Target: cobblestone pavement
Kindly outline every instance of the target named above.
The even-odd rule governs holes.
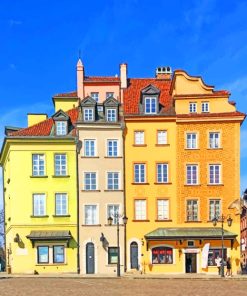
[[[225,279],[221,280],[181,279],[128,279],[124,278],[118,279],[88,279],[73,278],[69,279],[63,278],[7,278],[5,279],[0,279],[0,296],[25,296],[29,295],[54,296],[99,296],[123,296],[133,295],[142,296],[142,295],[149,296],[161,295],[186,296],[210,296],[226,296],[230,295],[247,296],[247,282],[239,280],[229,280]]]

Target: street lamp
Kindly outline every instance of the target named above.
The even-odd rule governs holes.
[[[222,251],[221,269],[221,277],[224,277],[224,230],[223,225],[225,221],[226,220],[229,227],[233,224],[232,223],[233,220],[230,215],[224,216],[223,214],[217,218],[216,216],[212,219],[213,225],[214,226],[218,225],[217,224],[217,222],[221,222],[221,233]]]
[[[116,217],[117,233],[117,277],[120,277],[120,259],[119,242],[119,219],[122,217],[123,224],[126,225],[128,220],[128,219],[125,215],[123,216],[117,213],[115,213],[108,217],[108,225],[112,225],[113,220],[112,215],[115,219]]]

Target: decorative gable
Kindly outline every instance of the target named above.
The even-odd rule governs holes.
[[[149,95],[158,95],[160,94],[160,90],[156,87],[151,84],[149,85],[143,89],[141,91],[142,94]]]
[[[119,105],[119,103],[114,97],[110,97],[106,99],[103,104],[105,107],[118,107]]]
[[[52,117],[53,120],[56,121],[67,121],[69,120],[69,116],[62,110],[61,109],[57,111]]]
[[[84,98],[81,102],[81,107],[94,107],[96,106],[96,102],[92,97],[88,96]]]

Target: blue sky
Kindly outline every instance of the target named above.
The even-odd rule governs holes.
[[[215,85],[216,89],[229,89],[232,94],[231,99],[236,101],[238,110],[247,113],[247,24],[246,20],[247,10],[247,1],[207,1],[203,0],[179,1],[112,0],[92,1],[62,0],[58,1],[0,0],[0,103],[1,108],[0,127],[0,145],[3,141],[4,125],[27,126],[26,113],[31,112],[43,112],[51,115],[53,111],[51,96],[57,93],[75,90],[76,82],[75,67],[80,49],[87,75],[116,75],[119,71],[119,64],[127,61],[129,77],[153,77],[155,68],[161,65],[168,65],[175,69],[183,69],[192,75],[201,75],[207,84]],[[241,192],[247,187],[247,122],[241,127]],[[0,187],[0,197],[3,191]]]

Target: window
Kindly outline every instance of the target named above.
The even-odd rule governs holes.
[[[45,174],[45,155],[43,154],[33,154],[32,157],[32,175],[35,176],[44,176]]]
[[[109,97],[114,97],[114,92],[106,92],[106,99],[111,98]]]
[[[65,121],[57,121],[56,124],[56,135],[60,136],[62,135],[66,135],[67,133],[67,122]]]
[[[85,216],[84,214],[85,220],[85,225],[94,225],[98,224],[98,220],[97,205],[85,205]]]
[[[60,216],[67,215],[68,213],[68,198],[66,193],[56,193],[55,196],[55,214],[56,216]]]
[[[53,263],[64,263],[65,261],[64,250],[64,246],[53,246]]]
[[[135,131],[134,134],[134,141],[135,145],[144,145],[144,131]]]
[[[157,132],[157,143],[160,145],[168,144],[167,143],[167,131],[165,130],[161,130]]]
[[[188,247],[194,247],[195,246],[195,242],[193,241],[188,241],[187,244]]]
[[[117,120],[117,110],[115,109],[107,109],[107,118],[106,118],[108,122],[116,122]]]
[[[189,149],[196,149],[197,147],[197,134],[195,133],[187,133],[186,136],[186,148]]]
[[[84,156],[91,157],[97,156],[96,155],[96,140],[92,140],[86,139],[88,140],[84,140]]]
[[[216,216],[217,220],[220,216],[221,212],[221,200],[217,199],[213,200],[210,200],[209,203],[209,220],[212,221]]]
[[[187,200],[187,221],[198,221],[198,201],[196,200]]]
[[[118,248],[116,247],[108,247],[108,264],[116,264],[118,261]]]
[[[189,112],[192,113],[196,113],[197,111],[197,103],[193,102],[190,102],[189,105]]]
[[[220,184],[221,182],[220,174],[221,172],[221,165],[215,164],[213,165],[209,165],[209,172],[210,176],[209,180],[210,184]]]
[[[135,200],[135,220],[146,220],[146,200]]]
[[[225,249],[223,249],[223,258],[222,255],[222,249],[209,249],[208,258],[208,266],[216,266],[215,258],[216,259],[219,255],[219,257],[224,259],[225,262],[227,258],[227,250]]]
[[[107,206],[107,220],[108,218],[108,217],[112,217],[113,219],[112,224],[117,224],[118,217],[116,216],[119,215],[119,205],[114,205],[112,204]]]
[[[134,182],[137,183],[145,183],[146,181],[146,165],[144,164],[135,164],[134,167]]]
[[[117,157],[118,155],[118,140],[108,140],[107,143],[107,156],[110,157]]]
[[[202,102],[202,112],[209,112],[209,102]]]
[[[160,163],[156,165],[157,177],[157,182],[160,183],[167,183],[168,181],[168,164],[164,163]]]
[[[157,199],[157,220],[165,220],[169,219],[169,200],[164,199],[164,200],[159,199],[158,201]]]
[[[193,185],[198,184],[198,165],[188,165],[186,166],[187,172],[187,184],[189,185]]]
[[[93,109],[84,109],[84,121],[93,121],[94,119],[93,113]]]
[[[211,149],[215,149],[220,148],[220,133],[218,132],[210,132],[209,135],[209,146]]]
[[[67,174],[67,158],[66,154],[55,154],[55,175],[58,176],[66,176]]]
[[[157,98],[155,97],[146,97],[145,100],[145,114],[156,114],[157,112]]]
[[[108,172],[107,175],[107,189],[110,190],[119,190],[119,172]]]
[[[49,263],[49,247],[47,246],[38,246],[37,249],[38,260],[37,260],[39,264]]]
[[[156,247],[152,249],[152,264],[172,264],[173,262],[173,252],[172,248],[166,247]]]
[[[45,194],[33,194],[33,216],[44,216],[46,213],[46,198]]]
[[[91,98],[93,98],[97,103],[99,99],[99,93],[97,92],[91,92]]]
[[[96,176],[96,172],[87,172],[85,173],[84,174],[84,190],[96,190],[97,188]]]

